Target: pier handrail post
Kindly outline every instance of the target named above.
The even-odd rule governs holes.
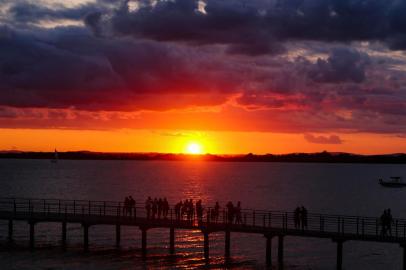
[[[359,218],[358,215],[356,221],[357,219],[357,227],[356,225],[357,231],[357,235],[359,235]]]
[[[264,213],[263,215],[263,227],[265,227],[265,217],[266,217]]]
[[[60,215],[61,211],[61,202],[62,201],[58,200],[58,215]]]
[[[339,235],[340,232],[340,217],[337,217],[337,227],[338,225],[337,231]]]
[[[76,214],[76,202],[74,199],[73,204],[73,213],[75,217]]]
[[[271,227],[271,212],[268,212],[268,227]]]
[[[398,220],[396,220],[395,224],[395,228],[396,232],[395,233],[397,239],[398,237]]]
[[[345,227],[344,225],[345,223],[345,217],[342,217],[341,228],[341,233],[344,234],[345,233],[345,229],[344,231]]]
[[[363,217],[362,219],[362,235],[364,238],[365,228],[365,222]]]
[[[319,218],[319,222],[320,224],[319,223],[320,232],[323,232],[322,221],[322,216],[320,213]]]
[[[288,225],[288,214],[286,211],[284,216],[285,222],[285,229],[284,227],[285,231],[287,231]]]
[[[376,232],[376,236],[378,235],[379,227],[378,229],[379,225],[379,222],[377,217],[375,221]]]
[[[104,200],[103,205],[103,215],[106,216],[106,203]]]
[[[88,201],[88,214],[90,217],[91,213],[91,201]]]
[[[32,208],[31,203],[31,199],[29,199],[28,203],[28,207],[29,209],[28,210],[31,217],[32,214]]]
[[[134,209],[134,219],[136,219],[137,213],[137,207],[135,204]]]
[[[16,215],[17,209],[15,198],[13,200],[13,211],[14,215]]]
[[[255,210],[253,210],[253,225],[255,228]]]
[[[44,207],[43,211],[45,215],[46,209],[46,201],[47,200],[43,199],[43,209]]]

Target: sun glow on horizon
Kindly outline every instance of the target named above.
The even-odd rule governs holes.
[[[187,144],[186,149],[186,153],[195,155],[202,154],[203,152],[201,144],[195,142],[191,142]]]

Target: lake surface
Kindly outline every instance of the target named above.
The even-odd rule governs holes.
[[[377,179],[397,175],[406,177],[406,165],[368,164],[316,164],[294,163],[257,163],[178,161],[82,161],[60,160],[56,165],[48,160],[11,160],[0,160],[0,197],[24,197],[122,201],[125,196],[131,195],[140,203],[144,202],[146,197],[167,197],[171,205],[185,198],[202,199],[204,206],[211,206],[218,200],[223,207],[227,201],[241,201],[243,208],[292,211],[297,205],[305,205],[310,212],[352,215],[380,216],[384,208],[391,208],[394,217],[406,218],[406,189],[388,189],[378,185]],[[82,230],[80,225],[68,224],[68,251],[62,252],[59,247],[61,234],[59,224],[37,224],[36,229],[36,244],[39,248],[32,252],[28,250],[29,225],[24,222],[15,222],[15,245],[10,251],[6,244],[7,223],[0,220],[0,269],[186,269],[203,268],[260,269],[265,268],[265,238],[259,235],[231,233],[231,263],[224,264],[224,234],[216,233],[210,235],[210,266],[206,265],[203,258],[203,235],[197,231],[176,231],[176,256],[168,256],[169,231],[164,229],[153,229],[148,231],[148,259],[144,262],[141,258],[141,232],[136,228],[122,227],[122,246],[120,250],[115,250],[115,228],[111,226],[90,226],[90,253],[82,254]],[[285,237],[285,269],[335,269],[336,246],[331,240]],[[344,242],[344,269],[402,269],[402,250],[398,245],[376,243]],[[274,253],[277,244],[274,239]]]

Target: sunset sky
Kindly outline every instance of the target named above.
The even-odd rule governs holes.
[[[0,149],[51,151],[87,150],[116,152],[185,152],[191,144],[198,144],[202,153],[236,154],[241,153],[275,153],[335,151],[371,154],[406,152],[406,2],[401,0],[119,0],[0,0]]]

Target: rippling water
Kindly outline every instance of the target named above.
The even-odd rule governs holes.
[[[310,212],[357,215],[379,216],[384,208],[391,208],[394,216],[406,218],[406,189],[386,189],[377,185],[377,179],[395,175],[406,176],[406,165],[345,164],[259,163],[205,162],[194,161],[182,162],[158,161],[74,161],[62,160],[56,164],[43,160],[0,160],[0,197],[28,197],[103,200],[121,200],[130,194],[139,202],[143,202],[147,196],[158,197],[167,197],[172,204],[184,198],[202,199],[205,206],[212,206],[217,199],[223,205],[229,200],[242,202],[244,208],[249,208],[292,211],[297,205],[305,205]],[[37,224],[36,229],[36,251],[32,252],[27,249],[29,226],[24,222],[16,222],[15,243],[11,251],[6,244],[7,223],[0,220],[0,269],[182,269],[205,268],[261,269],[265,267],[265,238],[259,235],[231,233],[231,262],[224,263],[224,234],[216,233],[210,235],[210,265],[206,265],[203,259],[203,237],[199,231],[176,231],[176,256],[168,256],[169,234],[168,229],[153,229],[148,231],[148,259],[144,263],[141,258],[141,233],[136,227],[122,227],[122,244],[120,250],[115,249],[115,229],[111,226],[90,226],[90,253],[82,254],[82,231],[80,225],[68,224],[68,251],[62,252],[59,247],[61,233],[59,224]],[[335,269],[336,247],[332,240],[320,239],[285,237],[285,255],[286,269]],[[346,242],[344,246],[344,269],[401,269],[402,262],[401,249],[393,244]],[[276,253],[276,240],[273,249]]]

